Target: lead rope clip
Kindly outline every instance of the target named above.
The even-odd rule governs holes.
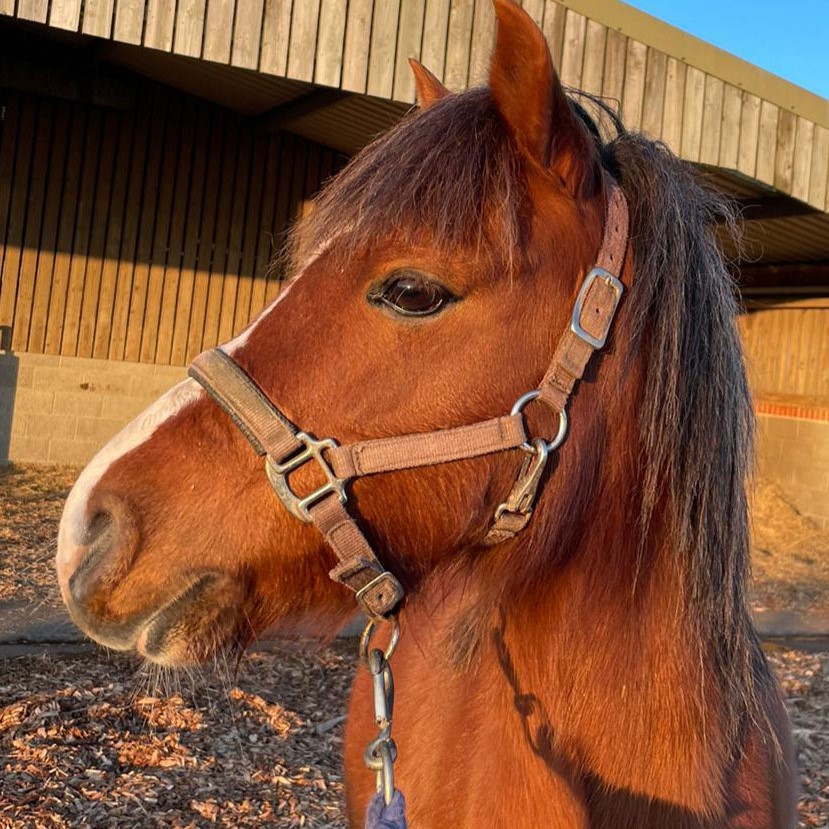
[[[376,773],[376,792],[381,795],[386,806],[390,806],[395,793],[394,774],[394,764],[397,758],[397,746],[391,735],[394,703],[394,681],[390,661],[399,641],[400,630],[397,618],[393,616],[391,638],[385,652],[377,647],[369,650],[370,640],[377,622],[373,620],[368,620],[360,641],[360,656],[372,677],[375,722],[378,728],[378,735],[367,746],[364,752],[364,761],[367,767]]]

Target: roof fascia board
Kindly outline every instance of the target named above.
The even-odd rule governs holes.
[[[829,129],[829,100],[789,82],[757,66],[618,0],[557,0],[559,4],[623,34],[648,45],[739,88],[795,113],[824,127]]]

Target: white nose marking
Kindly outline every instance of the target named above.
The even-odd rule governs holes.
[[[188,378],[169,390],[113,437],[94,457],[84,469],[69,494],[60,523],[57,558],[59,562],[67,562],[74,544],[78,543],[84,528],[86,504],[93,489],[113,463],[148,440],[161,424],[197,400],[204,392],[194,380]]]

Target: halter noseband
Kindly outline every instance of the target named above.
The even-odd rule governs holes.
[[[356,477],[444,463],[521,447],[529,454],[510,493],[496,511],[495,519],[483,541],[494,545],[514,536],[527,525],[549,452],[559,447],[567,433],[566,403],[576,383],[582,377],[590,356],[604,345],[624,289],[620,279],[628,238],[628,208],[623,192],[614,182],[610,182],[604,233],[596,264],[584,279],[572,313],[570,324],[559,340],[551,364],[538,387],[522,396],[508,415],[455,428],[341,445],[331,438],[319,439],[295,428],[249,376],[227,353],[217,348],[201,353],[192,363],[188,372],[229,416],[265,462],[268,478],[286,509],[298,519],[315,525],[340,561],[329,576],[350,588],[371,623],[392,617],[405,595],[396,577],[384,567],[347,509],[347,481]],[[560,415],[559,433],[551,443],[527,435],[522,410],[531,400],[540,399]],[[310,493],[299,497],[288,484],[288,474],[313,461],[324,475],[327,483]]]

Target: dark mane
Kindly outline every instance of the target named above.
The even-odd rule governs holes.
[[[636,286],[628,298],[633,331],[627,358],[645,352],[644,398],[640,400],[639,436],[645,472],[642,488],[641,522],[643,537],[667,495],[672,542],[685,572],[687,599],[701,641],[707,643],[723,688],[724,700],[732,727],[738,726],[743,715],[758,716],[760,697],[771,681],[750,618],[745,595],[749,576],[749,533],[746,488],[753,466],[754,416],[736,323],[738,308],[736,288],[724,260],[715,231],[724,229],[739,244],[734,208],[727,198],[705,186],[690,164],[681,161],[664,145],[637,134],[622,132],[602,147],[603,164],[618,178],[630,203]]]
[[[342,236],[348,240],[348,246],[342,249],[345,255],[391,233],[405,241],[423,241],[424,230],[444,248],[456,246],[479,249],[483,254],[520,250],[521,224],[519,214],[526,190],[523,161],[504,128],[487,89],[481,87],[452,97],[421,112],[415,111],[359,153],[317,197],[312,213],[296,226],[289,241],[290,271],[295,271],[328,240]]]
[[[594,138],[602,165],[618,179],[630,203],[635,287],[625,299],[634,334],[627,345],[629,365],[634,359],[644,367],[644,396],[639,402],[639,438],[643,474],[639,532],[646,538],[659,511],[667,503],[669,535],[684,574],[687,603],[696,632],[721,682],[727,719],[733,729],[760,710],[758,700],[769,679],[750,620],[745,595],[749,566],[746,484],[752,466],[753,414],[736,326],[736,292],[716,238],[717,228],[736,234],[733,209],[726,199],[704,185],[690,165],[678,159],[663,144],[626,131],[603,102],[579,92],[571,102]],[[458,244],[520,258],[524,226],[521,210],[527,192],[522,160],[499,117],[486,88],[453,96],[406,119],[360,154],[320,195],[310,216],[294,230],[290,252],[297,268],[329,239],[343,234],[352,251],[392,231],[408,240],[425,231],[444,246]]]

